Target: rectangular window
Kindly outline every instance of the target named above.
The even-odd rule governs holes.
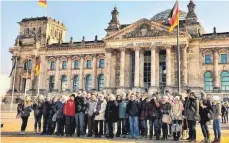
[[[91,60],[87,60],[86,68],[91,68]]]
[[[54,70],[55,68],[55,63],[56,62],[52,61],[50,67],[51,70]]]
[[[205,55],[205,64],[211,64],[211,55]]]
[[[100,59],[99,64],[99,68],[104,68],[104,59]]]
[[[221,54],[221,63],[223,64],[227,63],[227,54]]]
[[[78,69],[79,67],[79,61],[77,60],[75,61],[74,62],[74,69]]]
[[[63,61],[62,64],[62,69],[66,69],[67,67],[67,61]]]

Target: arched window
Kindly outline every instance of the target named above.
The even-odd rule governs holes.
[[[223,71],[221,74],[221,90],[227,91],[225,90],[229,91],[229,72],[227,71]]]
[[[54,88],[55,83],[55,79],[54,76],[50,76],[49,81],[49,91],[52,92]]]
[[[75,75],[73,79],[73,91],[77,91],[79,88],[79,76],[77,75]]]
[[[50,66],[50,70],[55,70],[55,61],[51,61]]]
[[[213,90],[213,80],[212,73],[210,72],[206,72],[204,76],[204,78],[205,90],[209,90],[207,91],[212,90]]]
[[[86,77],[85,88],[86,91],[90,91],[92,87],[92,79],[91,75],[87,75]]]
[[[67,78],[64,74],[61,79],[61,91],[65,91],[67,88]]]
[[[99,68],[104,68],[104,59],[100,59],[99,64]]]
[[[101,74],[98,78],[98,90],[101,91],[103,90],[104,86],[104,74]]]
[[[74,62],[74,69],[78,69],[79,67],[79,62],[80,61],[76,60]]]
[[[24,64],[24,70],[28,70],[26,69],[31,70],[32,68],[32,63],[31,59],[28,59]]]

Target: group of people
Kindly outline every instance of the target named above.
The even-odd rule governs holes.
[[[210,143],[210,139],[208,125],[209,121],[213,120],[214,139],[212,142],[216,143],[221,141],[221,119],[223,123],[228,123],[228,114],[229,106],[228,102],[223,103],[218,96],[215,96],[210,100],[205,93],[201,91],[201,98],[197,98],[195,93],[188,89],[185,94],[177,93],[173,96],[167,90],[163,96],[161,96],[157,93],[150,95],[146,93],[136,93],[132,92],[114,96],[113,94],[99,93],[79,92],[69,95],[71,96],[63,95],[60,97],[53,97],[52,99],[50,95],[45,96],[40,95],[32,102],[30,97],[28,96],[18,104],[18,112],[17,117],[21,117],[22,121],[21,130],[20,134],[24,134],[31,111],[34,111],[34,132],[43,135],[52,135],[72,137],[75,133],[78,137],[83,136],[99,138],[103,136],[109,138],[120,137],[134,139],[144,138],[146,139],[167,140],[171,135],[174,141],[178,141],[181,139],[189,140],[191,142],[196,142],[196,123],[200,123],[204,139],[202,142]],[[41,120],[43,116],[43,127],[41,130]]]

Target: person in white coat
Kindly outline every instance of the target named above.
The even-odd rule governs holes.
[[[104,101],[104,96],[101,94],[99,94],[98,97],[98,101],[96,105],[95,106],[94,110],[95,118],[94,117],[95,123],[95,137],[97,137],[101,138],[101,137],[103,134],[103,125],[105,118],[105,114],[106,106],[107,104],[105,99]],[[99,126],[99,133],[98,130],[98,124]]]

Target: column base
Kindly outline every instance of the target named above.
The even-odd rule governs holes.
[[[218,87],[214,87],[213,90],[213,92],[220,92],[220,88]]]
[[[155,86],[151,86],[148,90],[148,95],[153,96],[151,95],[155,93],[158,92],[158,88]]]
[[[136,92],[140,92],[141,93],[146,92],[144,88],[140,87],[135,87],[131,90],[136,93]]]

